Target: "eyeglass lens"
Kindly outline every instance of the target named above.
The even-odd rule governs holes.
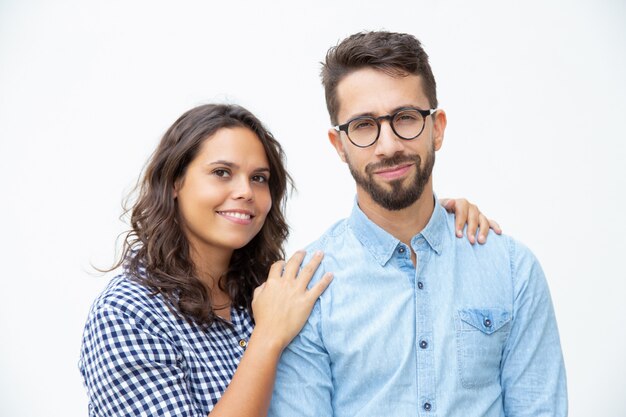
[[[424,123],[424,118],[417,110],[407,109],[395,113],[391,121],[392,128],[397,135],[403,139],[412,139],[416,137],[421,133]],[[373,144],[379,135],[380,123],[376,118],[370,117],[363,117],[353,120],[348,126],[348,136],[352,142],[360,146],[367,146]]]

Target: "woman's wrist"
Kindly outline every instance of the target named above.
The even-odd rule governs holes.
[[[253,331],[249,341],[249,347],[254,345],[254,349],[261,351],[265,354],[270,355],[269,357],[275,356],[278,359],[286,346],[286,343],[270,333],[271,332],[265,332],[263,328],[257,325]]]

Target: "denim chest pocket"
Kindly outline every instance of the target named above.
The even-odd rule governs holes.
[[[511,313],[505,309],[495,308],[486,308],[482,309],[465,309],[459,310],[456,320],[457,352],[458,370],[462,386],[466,388],[477,388],[486,386],[499,382],[500,365],[505,342],[509,334],[511,325]]]

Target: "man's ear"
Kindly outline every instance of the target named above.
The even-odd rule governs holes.
[[[442,146],[444,138],[444,134],[447,123],[447,117],[444,110],[440,110],[442,109],[436,111],[432,117],[433,123],[433,147],[435,151],[438,151]]]
[[[333,128],[328,129],[328,137],[331,143],[337,152],[339,156],[344,163],[347,162],[345,156],[344,145],[341,139],[341,133]]]

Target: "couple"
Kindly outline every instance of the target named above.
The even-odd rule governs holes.
[[[131,216],[131,226],[119,264],[124,268],[93,304],[85,329],[79,365],[88,391],[90,415],[253,416],[561,416],[567,415],[565,375],[557,328],[546,281],[536,258],[524,247],[507,236],[486,236],[489,224],[476,208],[460,200],[446,203],[451,210],[456,206],[456,218],[436,202],[431,177],[436,152],[441,148],[446,124],[446,113],[437,107],[436,88],[427,55],[413,35],[370,31],[350,36],[328,51],[321,74],[332,125],[328,138],[356,180],[356,199],[351,215],[333,226],[304,252],[298,252],[287,262],[281,262],[287,227],[282,211],[289,182],[280,145],[255,117],[240,106],[204,105],[186,112],[167,131],[148,163]],[[468,241],[460,238],[467,218]],[[479,245],[473,245],[480,220]]]

